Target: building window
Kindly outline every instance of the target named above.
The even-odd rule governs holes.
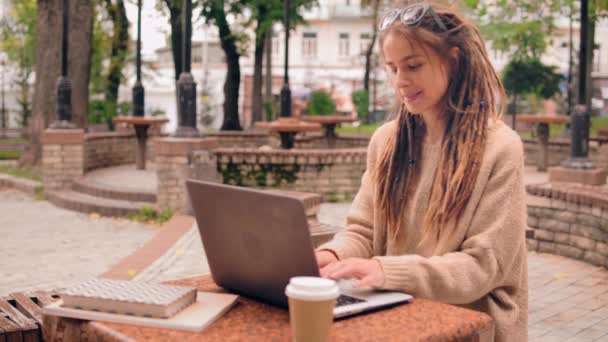
[[[368,33],[362,33],[360,36],[360,51],[362,54],[366,53],[366,52],[369,47],[370,42],[371,44],[371,35]]]
[[[304,58],[316,58],[317,56],[317,34],[315,33],[303,33],[303,41],[302,54]]]
[[[349,34],[347,33],[340,33],[339,36],[339,51],[338,53],[340,57],[344,57],[348,56],[350,52],[349,43]]]
[[[272,52],[272,56],[277,57],[280,55],[280,39],[278,33],[273,32],[272,34],[272,38],[271,43],[272,44],[271,48]]]

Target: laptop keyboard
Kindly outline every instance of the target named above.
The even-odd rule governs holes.
[[[337,300],[335,307],[346,305],[358,303],[365,302],[365,300],[360,299],[345,295],[340,295]]]

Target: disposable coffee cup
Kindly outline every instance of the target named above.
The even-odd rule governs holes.
[[[339,294],[339,289],[335,281],[328,279],[317,277],[292,277],[286,288],[285,293],[288,298],[291,330],[294,342],[323,342],[328,340],[330,330],[333,320],[333,309]]]

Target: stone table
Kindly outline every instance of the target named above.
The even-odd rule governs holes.
[[[359,119],[350,117],[338,115],[323,116],[313,115],[307,115],[300,118],[304,121],[316,123],[321,124],[324,130],[325,136],[329,147],[334,147],[337,136],[335,131],[337,124],[354,122]]]
[[[44,315],[44,339],[48,341],[67,340],[150,341],[291,341],[291,330],[289,324],[289,315],[287,310],[266,304],[244,297],[240,297],[237,304],[217,320],[200,332],[192,332],[95,321],[87,322]],[[459,307],[423,299],[413,299],[411,303],[397,306],[376,312],[335,321],[330,336],[330,341],[349,341],[358,340],[364,337],[378,341],[493,341],[494,323],[491,317],[483,313]],[[193,278],[177,280],[169,283],[180,285],[193,286],[202,291],[221,291],[208,275]]]
[[[144,170],[146,163],[146,147],[148,134],[147,133],[149,127],[155,125],[161,125],[169,121],[167,118],[149,118],[137,116],[125,116],[123,117],[116,117],[111,120],[115,123],[125,123],[129,125],[133,125],[136,133],[137,142],[136,165],[136,170]]]
[[[542,172],[547,171],[548,161],[548,145],[550,134],[549,124],[554,123],[561,124],[569,121],[569,117],[565,116],[549,115],[517,115],[515,120],[522,122],[536,125],[537,131],[537,136],[539,144],[538,153],[538,160],[537,169]]]
[[[321,129],[321,125],[314,123],[309,123],[301,121],[296,118],[280,118],[277,120],[266,124],[262,127],[272,132],[278,132],[280,136],[281,140],[281,147],[285,149],[289,149],[293,148],[294,144],[294,140],[295,134],[302,132],[312,131],[316,131]]]

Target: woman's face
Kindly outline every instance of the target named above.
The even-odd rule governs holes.
[[[420,44],[413,44],[401,33],[393,31],[387,34],[382,47],[387,70],[397,94],[410,113],[438,116],[441,112],[441,101],[447,89],[448,83],[448,74],[439,57],[431,48],[424,49]]]

